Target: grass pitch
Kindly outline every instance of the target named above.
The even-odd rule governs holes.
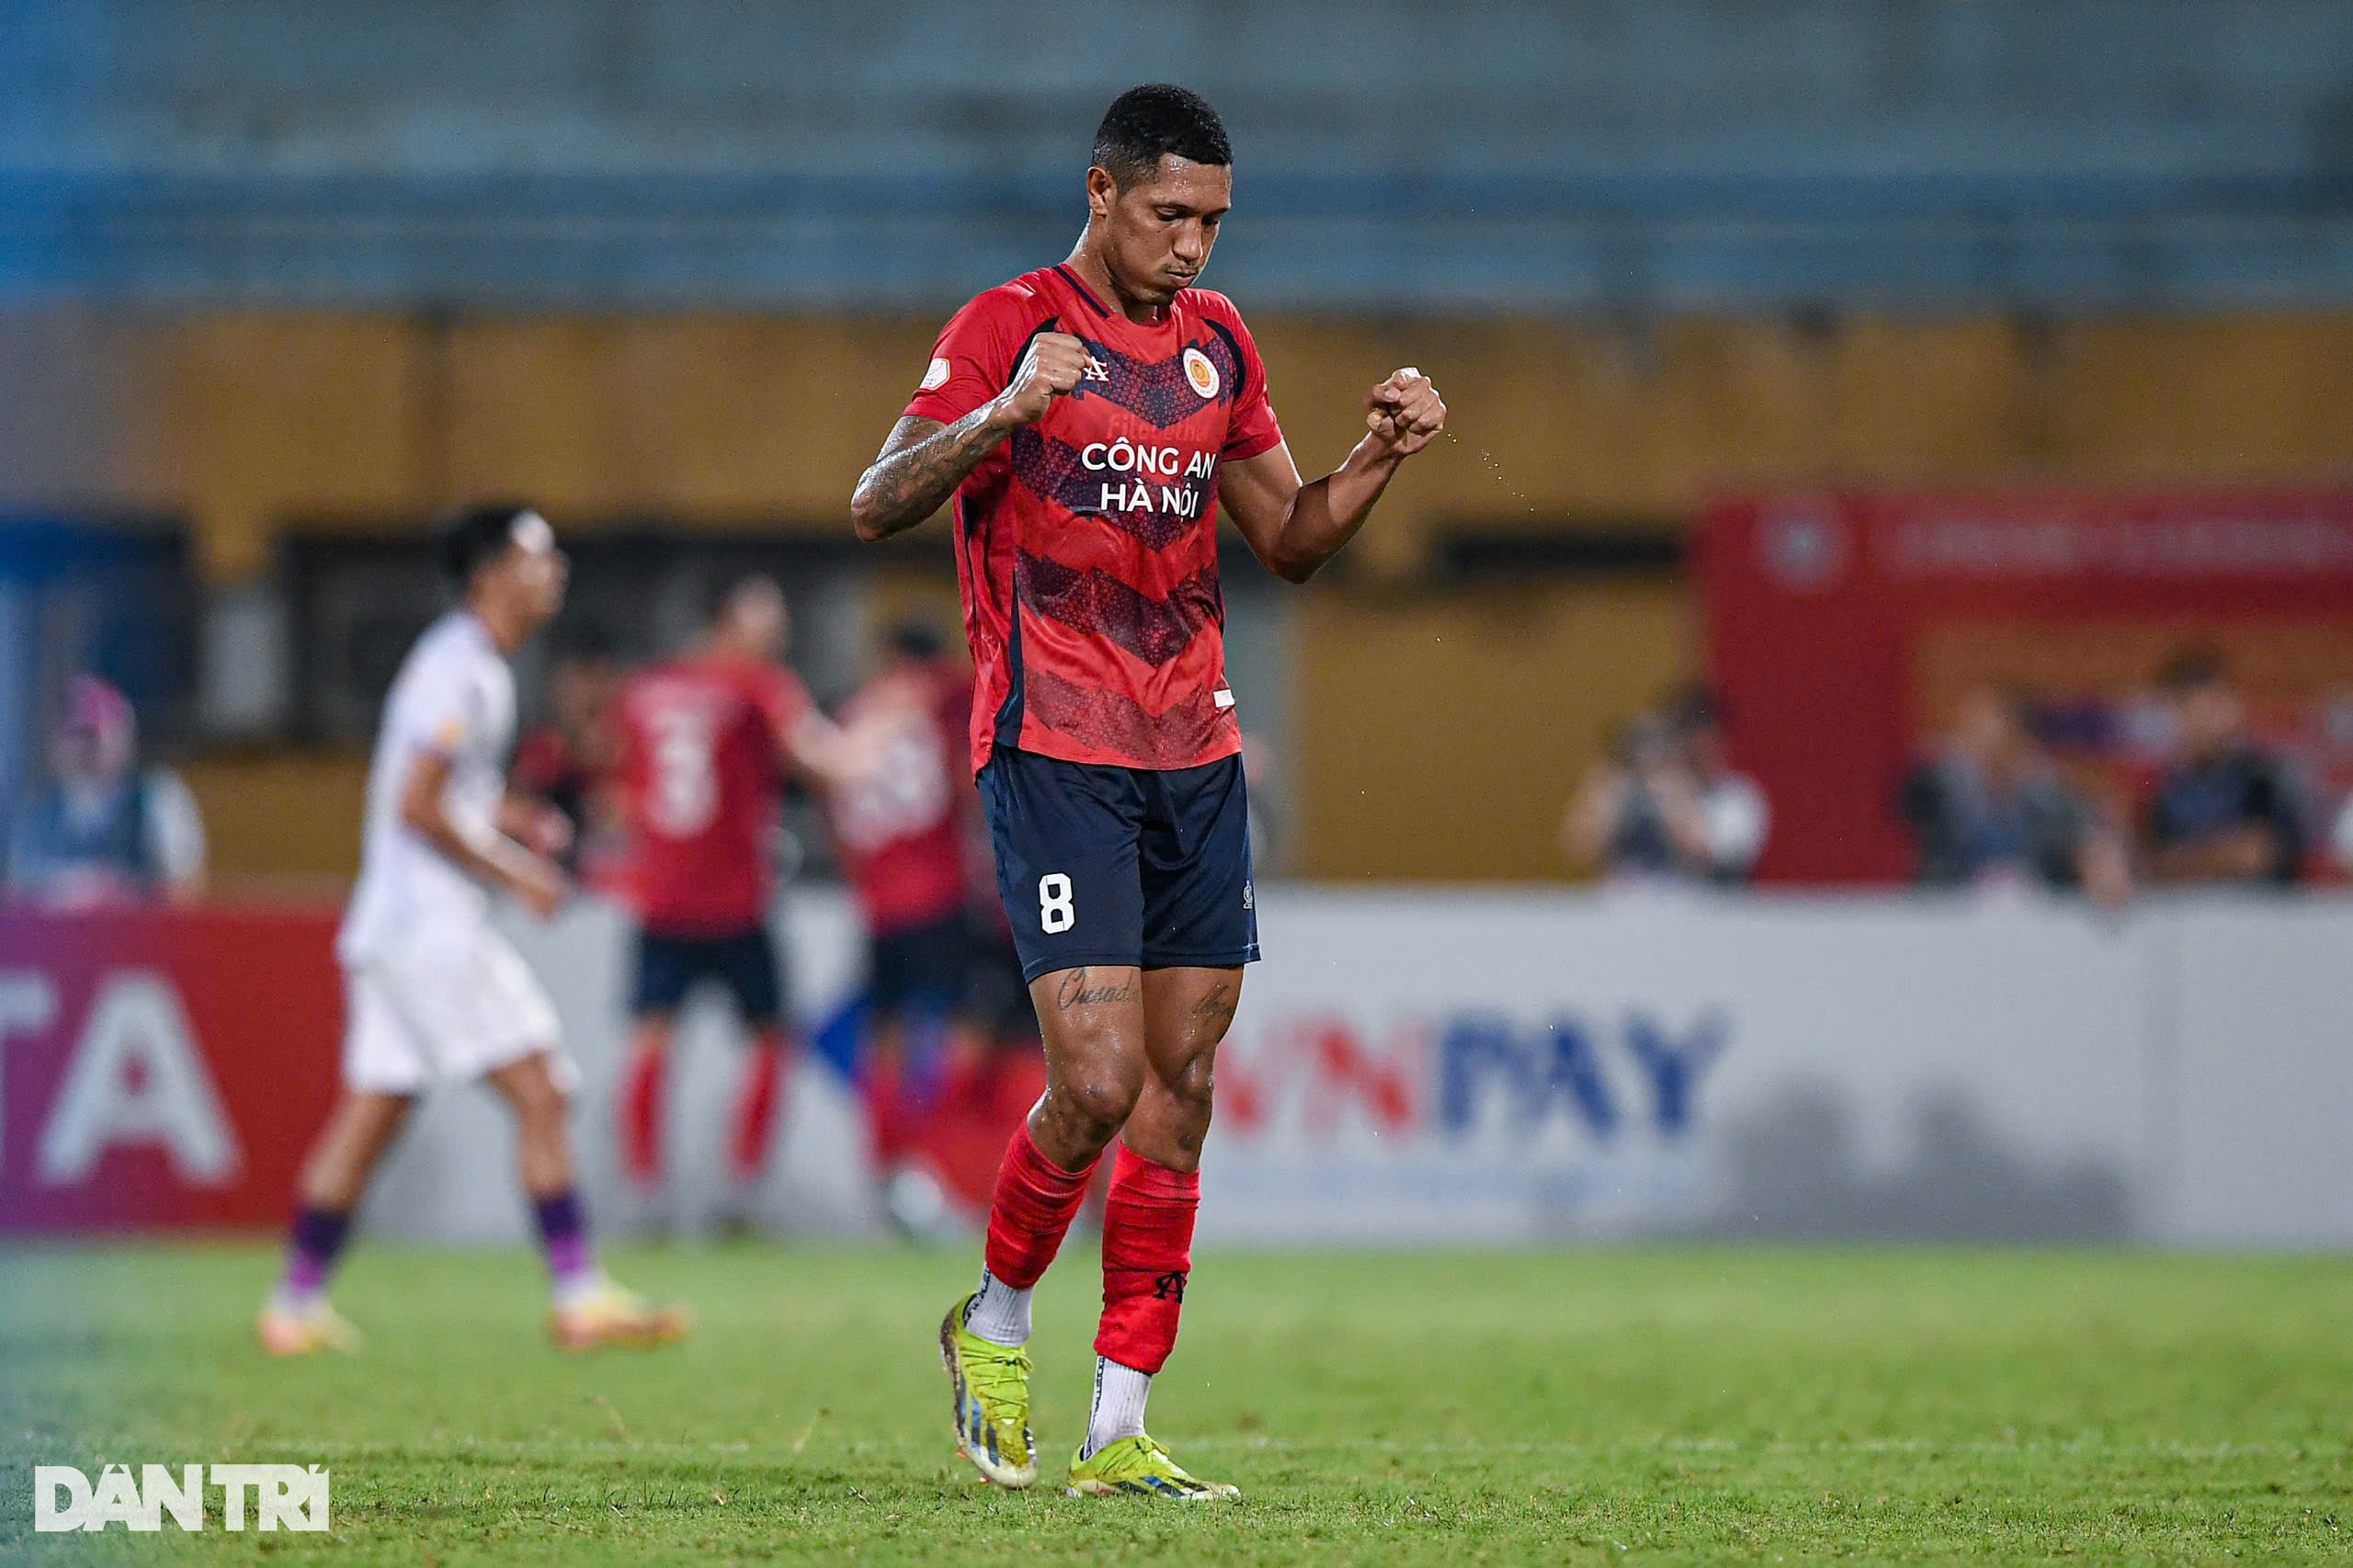
[[[1041,1486],[1022,1495],[985,1489],[952,1454],[934,1332],[973,1266],[959,1254],[741,1248],[620,1255],[615,1270],[640,1288],[689,1299],[702,1320],[693,1341],[661,1352],[563,1358],[540,1340],[538,1271],[528,1256],[358,1250],[336,1299],[371,1337],[364,1355],[291,1364],[266,1361],[246,1336],[275,1250],[246,1245],[0,1251],[0,1556],[44,1561],[244,1560],[329,1553],[336,1563],[860,1562],[1221,1564],[1879,1561],[2343,1562],[2353,1555],[2353,1269],[2344,1262],[2089,1254],[1694,1250],[1539,1254],[1205,1256],[1195,1269],[1179,1354],[1153,1392],[1153,1429],[1190,1469],[1241,1483],[1246,1500],[1226,1510],[1064,1498],[1052,1484],[1082,1431],[1097,1275],[1075,1245],[1041,1289],[1035,1353]],[[142,1537],[31,1534],[32,1463],[317,1461],[333,1467],[332,1536],[231,1535]]]

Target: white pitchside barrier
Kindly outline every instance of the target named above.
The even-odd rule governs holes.
[[[1218,1074],[1219,1116],[1204,1164],[1204,1243],[1487,1244],[1662,1235],[1982,1238],[2302,1247],[2353,1244],[2353,1163],[2342,1152],[2353,1114],[2353,903],[2211,900],[2146,904],[2117,922],[2072,905],[1864,897],[1578,895],[1471,891],[1362,893],[1262,889],[1266,962],[1253,968]],[[497,1109],[478,1091],[447,1095],[422,1118],[371,1206],[370,1222],[412,1236],[521,1241],[526,1232],[504,1176],[507,1140]],[[608,1130],[626,969],[624,927],[613,911],[590,907],[522,938],[560,1004],[588,1080],[581,1118],[589,1192],[618,1230],[649,1218],[618,1183]],[[851,1233],[873,1225],[857,1115],[839,1078],[821,1069],[799,1075],[779,1162],[751,1217],[778,1229]],[[671,1220],[698,1227],[716,1213],[731,1052],[724,1020],[705,1011],[685,1031],[670,1135],[682,1172]],[[831,1012],[855,985],[857,943],[840,901],[811,892],[788,912],[803,1008]]]

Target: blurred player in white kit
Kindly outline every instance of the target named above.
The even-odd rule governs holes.
[[[362,868],[336,946],[347,980],[342,1095],[305,1163],[284,1270],[256,1324],[265,1348],[286,1356],[354,1346],[357,1335],[329,1304],[325,1289],[367,1181],[420,1094],[437,1081],[483,1077],[507,1100],[517,1120],[520,1179],[532,1206],[551,1282],[551,1335],[566,1349],[667,1341],[686,1331],[683,1312],[653,1305],[613,1283],[597,1266],[574,1181],[565,1108],[578,1073],[561,1047],[557,1016],[542,987],[489,919],[493,890],[506,891],[544,919],[561,906],[568,885],[548,853],[561,848],[561,827],[545,809],[509,801],[505,770],[517,715],[509,657],[562,604],[567,564],[545,519],[525,506],[494,503],[463,510],[441,524],[437,547],[461,602],[417,639],[389,692],[369,779]]]

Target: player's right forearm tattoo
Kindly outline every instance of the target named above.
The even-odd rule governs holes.
[[[896,450],[887,449],[861,478],[852,499],[852,512],[862,537],[877,540],[918,524],[938,509],[988,453],[1002,442],[1006,433],[989,425],[990,407],[986,405]]]

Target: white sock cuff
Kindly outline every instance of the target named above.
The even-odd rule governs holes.
[[[977,1337],[1006,1347],[1018,1348],[1026,1344],[1031,1334],[1031,1290],[1008,1286],[983,1268],[979,1287],[966,1311],[963,1326]]]
[[[1084,1456],[1088,1458],[1110,1442],[1144,1434],[1144,1415],[1152,1375],[1116,1362],[1097,1357],[1093,1400]]]

